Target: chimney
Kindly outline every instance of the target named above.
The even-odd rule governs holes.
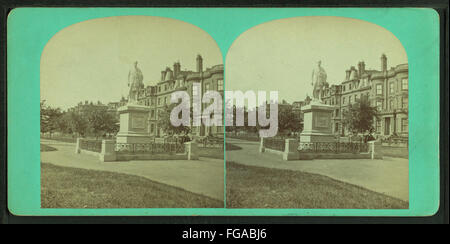
[[[181,70],[181,66],[179,62],[176,62],[176,64],[175,62],[173,66],[174,70],[174,78],[178,78],[177,77]]]
[[[164,81],[165,80],[166,72],[165,71],[161,71],[161,81]]]
[[[385,72],[386,70],[387,72],[387,58],[385,54],[382,54],[381,59],[381,71]]]
[[[358,63],[358,73],[360,77],[365,73],[365,63],[362,61]]]
[[[349,80],[350,76],[350,70],[346,70],[346,79],[344,80]]]
[[[196,59],[197,63],[196,61],[197,65],[197,72],[202,72],[203,70],[203,64],[202,62],[203,60],[200,54],[198,54]]]

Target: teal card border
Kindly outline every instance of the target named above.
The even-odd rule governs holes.
[[[8,15],[7,30],[7,77],[8,169],[8,207],[12,214],[18,215],[71,216],[111,215],[116,216],[139,216],[154,215],[158,216],[193,215],[211,216],[215,215],[248,216],[431,216],[439,209],[439,110],[439,15],[432,9],[406,8],[279,8],[99,8],[17,8]],[[329,209],[40,209],[40,105],[40,57],[45,45],[57,32],[70,25],[90,19],[124,15],[139,15],[169,17],[187,22],[197,26],[209,33],[217,41],[225,60],[227,51],[235,39],[249,28],[271,20],[302,16],[337,16],[354,18],[378,24],[391,32],[401,41],[408,55],[409,67],[409,111],[410,143],[409,176],[410,208],[405,210]]]

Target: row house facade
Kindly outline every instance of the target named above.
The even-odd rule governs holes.
[[[387,136],[395,135],[408,137],[408,64],[401,64],[387,70],[387,57],[383,54],[380,59],[381,63],[381,70],[365,70],[365,62],[358,62],[358,69],[353,66],[346,70],[345,80],[338,85],[327,86],[322,95],[324,102],[329,105],[336,106],[332,117],[333,133],[344,135],[350,133],[342,124],[344,112],[348,110],[349,106],[365,96],[369,99],[371,105],[377,108],[379,118],[375,120],[374,125],[375,131],[378,135]]]
[[[223,79],[224,69],[223,65],[216,65],[204,70],[202,57],[199,54],[196,58],[196,71],[181,70],[181,66],[180,62],[175,62],[172,69],[169,67],[161,71],[161,77],[157,84],[144,87],[138,94],[138,104],[150,107],[149,118],[149,126],[148,131],[151,136],[159,137],[164,136],[164,132],[159,128],[157,123],[160,114],[170,103],[172,93],[178,91],[186,91],[190,97],[192,106],[194,96],[200,95],[202,97],[205,92],[211,90],[218,91],[223,98],[224,90],[224,84]],[[223,136],[223,126],[202,126],[191,126],[191,134],[199,136],[214,135]],[[200,85],[200,91],[192,90],[195,83]],[[208,104],[202,104],[202,111]]]

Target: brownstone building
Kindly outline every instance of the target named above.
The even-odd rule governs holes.
[[[323,100],[326,104],[335,106],[336,107],[332,117],[333,129],[333,133],[338,134],[348,134],[347,129],[342,126],[343,115],[350,104],[354,103],[363,96],[368,96],[371,105],[377,107],[378,111],[379,119],[375,121],[374,126],[377,134],[385,136],[395,135],[408,137],[408,64],[401,64],[387,70],[387,57],[383,54],[380,59],[380,70],[365,70],[365,62],[358,62],[358,69],[353,66],[346,70],[346,79],[339,85],[332,85],[327,87],[323,92]]]
[[[199,54],[196,58],[196,71],[182,71],[180,62],[175,62],[172,69],[168,67],[161,71],[161,79],[154,85],[150,85],[139,91],[138,98],[139,104],[151,107],[150,108],[149,117],[149,126],[148,131],[151,136],[163,136],[164,134],[157,124],[159,112],[166,106],[170,104],[171,94],[176,91],[186,91],[189,95],[191,99],[191,106],[193,97],[198,95],[202,96],[206,91],[213,90],[218,91],[223,98],[224,90],[223,76],[224,70],[223,65],[216,65],[209,68],[203,69],[203,59]],[[223,126],[203,126],[191,126],[191,132],[193,135],[204,136],[209,134],[223,136]],[[195,94],[192,88],[195,82],[201,86],[200,94]],[[202,104],[202,110],[206,105],[207,104]]]

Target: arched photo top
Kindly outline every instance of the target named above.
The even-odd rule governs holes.
[[[265,90],[280,91],[279,97],[291,102],[303,99],[312,93],[311,78],[311,72],[320,60],[328,76],[328,84],[339,84],[345,80],[347,70],[353,66],[358,67],[358,63],[364,62],[366,70],[381,70],[382,63],[380,59],[383,54],[387,57],[387,69],[408,63],[407,55],[403,46],[397,38],[388,30],[378,25],[365,21],[353,18],[326,16],[306,16],[289,18],[270,21],[256,26],[242,33],[233,43],[226,56],[226,82],[228,90],[250,90],[256,87]]]
[[[136,60],[143,74],[143,82],[145,86],[154,85],[161,81],[162,72],[168,68],[174,71],[176,63],[181,65],[176,67],[181,73],[196,72],[198,55],[202,56],[202,66],[204,70],[213,67],[223,67],[223,58],[220,50],[215,40],[204,30],[192,24],[175,19],[162,17],[135,15],[137,16],[118,16],[92,19],[71,25],[61,30],[50,39],[42,52],[40,64],[40,77],[41,99],[45,99],[48,104],[64,108],[75,106],[78,102],[95,99],[105,103],[120,100],[121,96],[127,96],[129,89],[127,85],[129,71]]]

